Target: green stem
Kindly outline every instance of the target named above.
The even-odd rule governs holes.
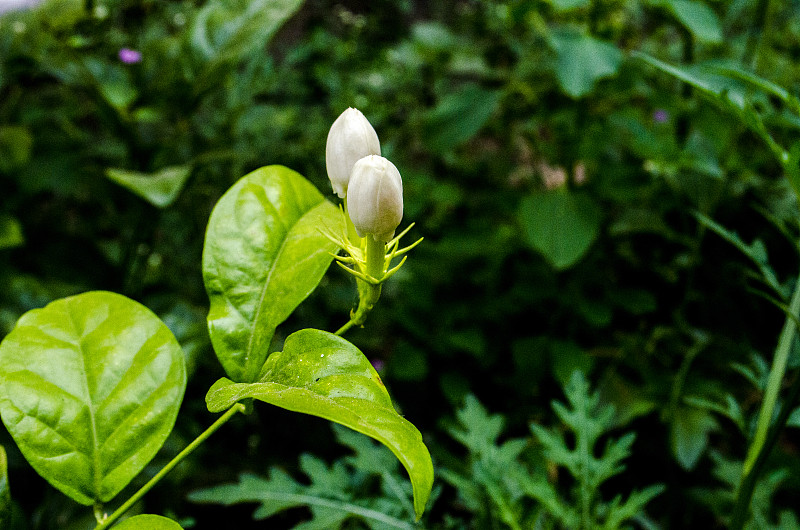
[[[785,372],[788,359],[797,329],[796,317],[800,311],[800,278],[799,276],[789,307],[789,314],[786,318],[779,340],[768,379],[767,386],[759,415],[755,436],[748,450],[742,473],[743,477],[750,472],[759,454],[762,450],[773,415],[778,396]]]
[[[351,319],[344,325],[337,330],[334,334],[338,336],[341,336],[347,331],[355,325],[355,322]]]
[[[754,72],[757,71],[760,43],[765,39],[768,28],[766,24],[770,7],[770,0],[760,0],[757,5],[753,24],[750,29],[746,44],[744,55],[742,61],[745,65],[749,66]]]
[[[796,317],[800,310],[800,277],[799,277],[790,303],[789,310],[781,333],[768,380],[765,394],[759,414],[756,433],[748,451],[743,467],[730,529],[741,530],[746,522],[754,489],[759,475],[789,416],[792,406],[800,393],[800,376],[796,377],[788,397],[776,422],[770,427],[770,425],[781,384],[784,378],[786,366],[797,329]]]
[[[590,451],[588,435],[586,431],[582,430],[578,434],[578,451],[581,460],[580,464],[581,474],[579,478],[580,504],[581,514],[581,530],[589,530],[593,529],[593,524],[591,514],[591,501],[592,493],[589,482],[591,472],[589,459]],[[587,410],[586,403],[581,402],[580,409]],[[581,401],[585,399],[584,394],[581,394]]]
[[[137,502],[179,463],[210,436],[231,418],[236,412],[245,412],[245,406],[240,403],[236,403],[174,458],[152,478],[114,512],[109,517],[104,517],[94,530],[102,530],[108,528],[121,516]]]
[[[786,401],[782,407],[777,421],[772,425],[765,443],[765,450],[761,451],[751,471],[743,477],[738,490],[730,527],[731,530],[742,530],[747,520],[752,496],[759,476],[771,452],[797,401],[800,396],[800,373],[797,373]]]
[[[358,291],[359,295],[359,304],[356,310],[351,313],[351,325],[363,325],[366,320],[367,315],[372,309],[377,302],[381,294],[382,284],[374,284],[361,280],[357,280]],[[364,237],[366,243],[365,254],[365,259],[366,265],[365,272],[367,276],[377,280],[383,280],[385,269],[386,244],[381,241],[376,241],[372,235],[368,234]]]

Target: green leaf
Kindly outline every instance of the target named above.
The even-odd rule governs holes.
[[[109,501],[135,477],[159,450],[173,427],[186,385],[184,358],[179,345],[169,329],[146,307],[119,294],[97,291],[57,300],[42,308],[26,312],[0,345],[0,415],[9,432],[32,467],[52,485],[82,505]]]
[[[226,64],[235,63],[254,53],[259,53],[277,31],[302,5],[303,0],[257,0],[251,1],[236,0],[229,2],[210,2],[200,9],[191,26],[190,38],[192,47],[206,62],[201,69],[203,73],[198,87],[205,87],[218,81],[221,71]]]
[[[561,189],[537,193],[522,200],[518,216],[522,226],[523,236],[530,246],[541,253],[554,268],[565,269],[575,264],[583,257],[599,234],[600,224],[600,213],[597,207],[589,197],[581,194],[571,193]]]
[[[30,159],[33,146],[33,136],[27,128],[18,126],[0,126],[0,172],[5,172],[9,173],[25,165]]]
[[[101,95],[110,105],[119,111],[124,111],[138,98],[138,92],[135,87],[128,69],[121,65],[102,61],[96,58],[89,57],[84,62],[86,70],[93,79]]]
[[[691,0],[669,0],[664,4],[687,30],[699,41],[706,42],[714,44],[722,42],[723,38],[722,26],[718,17],[714,11],[707,5],[703,2]]]
[[[577,35],[570,33],[554,34],[551,43],[557,53],[556,74],[560,86],[565,93],[575,98],[581,97],[591,92],[595,84],[599,79],[615,75],[622,61],[622,52],[611,43],[599,40],[587,35]]]
[[[0,530],[7,530],[11,527],[12,513],[12,506],[7,471],[7,456],[4,447],[0,444]]]
[[[397,457],[406,469],[413,485],[415,512],[419,518],[423,512],[432,487],[433,469],[429,453],[418,430],[395,411],[385,387],[371,364],[357,348],[344,339],[321,330],[305,329],[291,335],[285,340],[284,351],[272,354],[267,361],[256,383],[236,383],[224,378],[216,382],[207,393],[206,400],[209,411],[218,412],[225,410],[241,399],[254,398],[293,411],[313,415],[333,421],[374,438],[388,447]]]
[[[499,104],[501,95],[501,91],[485,89],[476,84],[470,83],[443,97],[434,108],[425,115],[423,123],[423,140],[429,150],[440,153],[447,151],[472,138],[486,123],[495,111]]]
[[[124,520],[114,526],[115,530],[182,530],[182,527],[176,522],[170,519],[158,515],[144,514],[135,516]]]
[[[555,10],[560,13],[570,11],[570,10],[588,8],[591,4],[590,0],[549,0]]]
[[[3,249],[17,247],[24,243],[24,238],[21,226],[18,220],[10,216],[4,215],[0,215],[0,249]]]
[[[229,378],[236,382],[255,382],[269,352],[268,348],[275,330],[314,289],[327,269],[337,248],[322,234],[321,229],[341,230],[341,214],[304,177],[288,168],[274,165],[261,168],[245,176],[226,192],[214,208],[208,224],[203,255],[203,275],[210,302],[208,321],[210,337],[216,353]]]
[[[684,469],[689,470],[694,468],[708,445],[708,439],[709,433],[717,428],[717,423],[708,411],[695,408],[681,408],[674,418],[671,431],[671,442],[673,454],[678,462]]]
[[[147,173],[111,168],[106,170],[106,177],[126,188],[155,206],[161,208],[166,207],[174,203],[182,190],[191,173],[191,166],[170,166],[153,173]]]
[[[373,529],[398,528],[410,530],[416,527],[409,521],[396,518],[404,511],[402,505],[392,498],[371,499],[357,494],[357,484],[364,479],[340,460],[329,466],[319,458],[304,453],[300,459],[300,468],[308,478],[309,485],[300,484],[279,467],[272,467],[267,478],[245,473],[240,475],[238,483],[230,483],[191,492],[188,497],[192,502],[230,505],[244,503],[260,503],[259,507],[253,514],[253,520],[263,520],[289,508],[308,507],[312,518],[297,524],[292,528],[307,530],[315,529],[324,530],[339,528],[349,519],[358,518]],[[389,453],[395,466],[397,461]],[[387,473],[386,468],[377,473]]]
[[[689,84],[719,102],[725,104],[737,104],[741,109],[742,105],[740,97],[731,98],[732,81],[710,71],[699,67],[690,67],[676,66],[659,60],[647,54],[637,51],[633,51],[630,56],[638,58],[658,69],[673,76],[678,79]]]

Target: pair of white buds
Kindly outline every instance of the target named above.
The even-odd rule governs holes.
[[[391,240],[402,219],[403,206],[402,180],[398,170],[390,161],[380,155],[380,144],[377,134],[365,116],[355,108],[348,108],[334,122],[328,134],[326,148],[326,167],[334,192],[341,198],[345,199],[347,212],[359,236],[363,238],[369,235],[377,241],[386,243]]]

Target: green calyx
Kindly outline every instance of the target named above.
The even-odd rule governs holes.
[[[410,245],[400,248],[400,239],[407,234],[414,225],[412,223],[386,244],[369,235],[363,238],[356,236],[354,230],[344,230],[342,234],[337,234],[328,229],[321,232],[343,250],[345,255],[332,254],[337,264],[344,270],[356,278],[359,296],[359,305],[350,313],[350,321],[337,332],[339,335],[354,325],[363,325],[369,312],[380,297],[382,283],[395,274],[405,263],[408,252],[419,244],[425,238],[421,238]],[[339,209],[345,221],[344,226],[351,226],[346,211]],[[395,258],[403,258],[395,265],[391,265]]]

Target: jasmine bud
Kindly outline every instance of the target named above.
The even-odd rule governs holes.
[[[368,234],[376,240],[385,243],[391,240],[397,227],[402,219],[403,211],[402,178],[396,167],[386,158],[376,155],[371,155],[358,160],[354,166],[350,177],[347,206],[349,215],[360,237],[364,237]]]
[[[347,195],[351,173],[356,162],[367,155],[380,155],[380,143],[376,132],[364,115],[358,110],[354,108],[347,108],[334,122],[328,134],[326,148],[326,166],[328,175],[334,191],[341,199]]]

